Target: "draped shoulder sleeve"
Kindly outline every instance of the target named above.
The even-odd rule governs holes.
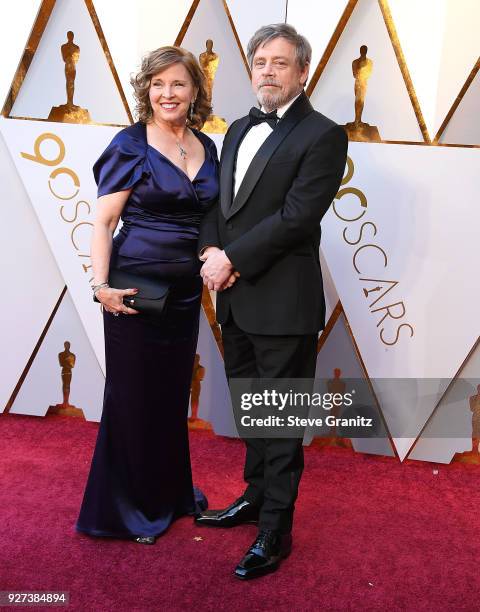
[[[116,192],[133,188],[142,178],[145,172],[144,167],[147,145],[143,126],[137,123],[118,132],[93,167],[94,177],[98,187],[98,197]]]

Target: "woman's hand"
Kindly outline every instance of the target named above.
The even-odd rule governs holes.
[[[102,304],[107,312],[123,314],[138,314],[138,311],[126,306],[123,302],[123,298],[126,296],[133,296],[138,293],[138,289],[135,288],[122,290],[109,287],[103,287],[96,292],[96,297]]]

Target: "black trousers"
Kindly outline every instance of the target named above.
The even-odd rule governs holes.
[[[268,439],[250,438],[244,440],[246,447],[244,478],[247,484],[244,496],[247,501],[260,507],[259,528],[278,530],[285,534],[291,531],[293,520],[294,504],[298,494],[298,488],[304,465],[302,439]],[[225,363],[227,378],[314,378],[317,353],[317,334],[293,336],[278,336],[249,334],[240,329],[234,321],[231,314],[222,329]]]

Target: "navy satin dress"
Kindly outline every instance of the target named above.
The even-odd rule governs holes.
[[[218,161],[215,144],[204,133],[193,131],[205,148],[205,160],[193,181],[177,166],[147,143],[145,124],[137,123],[118,133],[93,167],[99,196],[129,189],[131,193],[122,213],[123,226],[113,241],[111,265],[135,274],[172,280],[166,308],[161,318],[151,318],[141,314],[114,316],[104,310],[106,377],[103,411],[92,463],[76,528],[89,535],[128,538],[135,536],[157,536],[164,532],[175,518],[200,511],[206,507],[205,497],[193,487],[189,451],[187,420],[191,379],[197,341],[202,288],[197,247],[199,225],[203,215],[218,198]]]

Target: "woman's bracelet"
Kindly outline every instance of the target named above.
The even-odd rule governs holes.
[[[108,282],[104,282],[96,285],[92,285],[91,287],[94,295],[96,295],[96,294],[100,289],[109,287],[109,286]]]

